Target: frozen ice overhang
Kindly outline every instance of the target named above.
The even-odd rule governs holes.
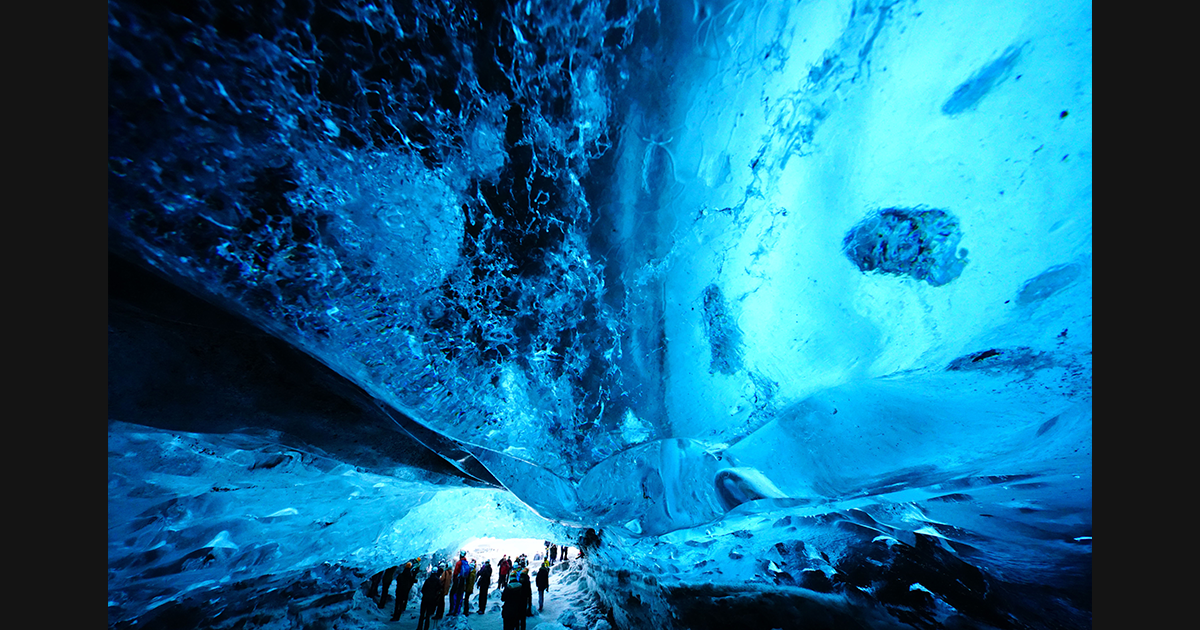
[[[694,510],[671,490],[670,467],[715,467],[713,457],[826,390],[983,387],[975,379],[1014,373],[1033,377],[968,405],[999,418],[998,437],[1087,397],[1090,390],[1090,70],[1086,32],[1031,26],[1007,16],[942,72],[928,72],[924,60],[946,58],[953,39],[924,33],[940,27],[907,3],[821,3],[789,8],[736,4],[692,10],[667,2],[659,15],[632,4],[624,14],[560,9],[448,18],[445,30],[428,30],[409,15],[279,13],[271,33],[310,32],[298,40],[245,39],[194,25],[203,49],[179,48],[167,34],[173,26],[126,3],[112,3],[109,226],[114,247],[316,358],[394,411],[401,426],[472,476],[495,476],[555,519],[596,520],[593,472],[625,464],[646,470],[647,488],[619,498],[621,516],[652,518],[645,533],[713,516],[715,485],[696,495]],[[897,445],[896,424],[863,411],[861,423],[885,423],[882,465],[903,469],[922,457]],[[346,20],[360,20],[386,44],[372,52],[323,32]],[[949,434],[947,449],[972,462],[955,438],[988,440],[988,431],[947,431],[940,420],[913,419],[914,425]],[[1012,394],[1048,379],[1064,387],[1057,395]],[[181,62],[159,67],[141,59],[163,45]],[[337,84],[369,69],[375,87]],[[409,70],[383,64],[403,49]],[[304,75],[323,81],[316,96]]]

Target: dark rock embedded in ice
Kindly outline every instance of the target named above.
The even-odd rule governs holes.
[[[978,371],[993,375],[1012,372],[1018,372],[1029,378],[1035,371],[1052,367],[1056,364],[1048,353],[1036,351],[1028,347],[1017,347],[1005,349],[990,349],[965,355],[954,360],[946,367],[947,371]]]
[[[703,296],[705,330],[709,341],[710,349],[710,371],[724,374],[734,374],[742,367],[741,356],[742,337],[734,315],[731,311],[720,287],[714,283],[705,288]]]
[[[965,250],[957,250],[962,234],[958,220],[946,211],[937,209],[912,209],[888,208],[868,217],[855,226],[843,239],[843,253],[864,272],[877,271],[891,275],[907,275],[935,286],[945,285],[959,276],[967,262]]]

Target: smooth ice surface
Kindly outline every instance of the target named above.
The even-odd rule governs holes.
[[[353,391],[354,405],[302,412],[274,400],[309,400],[277,387],[258,397],[239,393],[206,416],[204,400],[163,402],[147,390],[194,391],[196,364],[180,359],[149,370],[146,356],[233,357],[219,337],[184,348],[171,341],[189,334],[152,321],[110,328],[109,537],[110,624],[126,626],[169,603],[184,626],[215,611],[237,582],[260,596],[286,587],[309,594],[298,609],[281,597],[267,618],[336,618],[353,604],[359,581],[399,558],[453,550],[471,538],[578,536],[589,527],[601,533],[591,556],[604,562],[582,575],[620,627],[689,627],[717,613],[694,603],[728,595],[731,609],[814,610],[867,627],[1083,627],[1091,624],[1092,162],[1091,4],[1083,1],[928,2],[902,0],[525,2],[496,6],[421,0],[407,5],[342,2],[250,9],[218,0],[179,6],[109,1],[109,218],[111,251],[244,319],[325,365]],[[245,622],[245,607],[231,606],[220,623]]]

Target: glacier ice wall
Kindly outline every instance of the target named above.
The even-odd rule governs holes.
[[[1088,285],[1090,265],[1090,87],[1086,32],[1032,19],[1017,5],[999,15],[893,4],[818,2],[795,7],[683,4],[470,9],[437,3],[385,10],[355,5],[258,12],[199,2],[191,13],[116,1],[110,4],[110,222],[117,246],[240,312],[325,362],[383,400],[450,437],[527,462],[574,485],[596,464],[640,441],[677,436],[730,444],[812,393],[849,381],[934,369],[990,345],[1047,346],[1046,335],[987,339],[1009,322],[1019,326],[1054,291]],[[1082,309],[1038,327],[1089,342],[1088,300],[1073,296]],[[1086,8],[1066,4],[1068,23],[1087,29]],[[1043,273],[1045,287],[1021,291]]]
[[[877,534],[911,547],[933,535],[992,573],[1036,582],[1064,563],[1089,576],[1091,517],[1091,4],[1084,2],[941,2],[822,0],[801,3],[673,1],[462,3],[426,0],[401,5],[335,1],[248,8],[216,0],[178,6],[116,0],[109,2],[109,247],[252,322],[328,365],[429,437],[445,461],[468,461],[548,518],[598,528],[636,548],[677,532],[702,542],[706,528],[765,513],[812,528],[866,510]],[[844,544],[847,558],[866,555],[858,542]]]
[[[347,2],[251,10],[216,1],[185,8],[115,1],[110,6],[110,225],[116,245],[308,351],[389,403],[456,438],[528,459],[564,478],[579,478],[594,462],[623,446],[607,434],[623,411],[605,402],[618,388],[614,363],[621,352],[619,308],[604,301],[603,257],[591,251],[588,228],[598,219],[584,188],[591,163],[612,144],[609,108],[623,81],[612,77],[613,52],[640,7],[561,6],[463,7],[434,1],[397,8]],[[555,438],[564,448],[535,448],[540,434]]]

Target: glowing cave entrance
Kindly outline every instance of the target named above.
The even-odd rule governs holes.
[[[1076,628],[1091,627],[1092,453],[1092,23],[1090,2],[828,0],[798,2],[657,0],[384,3],[335,0],[250,7],[224,0],[183,3],[108,2],[109,446],[109,627],[379,627],[363,601],[373,573],[406,557],[448,556],[485,538],[587,542],[587,560],[570,569],[584,612],[552,620],[573,630],[738,627],[918,628]]]

